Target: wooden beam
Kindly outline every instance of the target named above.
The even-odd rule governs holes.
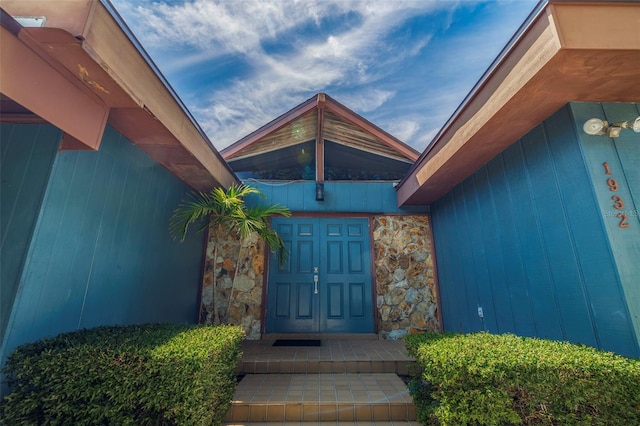
[[[77,139],[68,133],[64,132],[62,136],[61,141],[59,148],[60,151],[64,151],[68,150],[79,151],[92,150],[88,146]]]
[[[316,149],[316,180],[321,182],[324,181],[324,120],[325,98],[325,94],[320,92],[317,96],[317,118]]]
[[[70,81],[3,26],[0,30],[0,41],[2,53],[0,57],[0,86],[2,93],[40,117],[64,131],[89,148],[97,151],[100,144],[109,113],[109,108],[93,96],[88,96],[86,92]]]

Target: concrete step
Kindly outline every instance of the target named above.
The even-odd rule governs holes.
[[[250,423],[287,422],[357,422],[361,424],[375,424],[371,422],[404,422],[416,420],[415,406],[405,384],[400,377],[392,373],[368,373],[362,374],[340,373],[327,373],[323,374],[247,374],[238,384],[231,407],[226,416],[225,420],[229,425]]]

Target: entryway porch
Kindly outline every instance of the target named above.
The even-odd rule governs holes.
[[[244,341],[243,346],[244,353],[237,369],[241,378],[236,389],[232,406],[227,414],[225,425],[277,424],[282,425],[321,424],[360,425],[417,425],[415,407],[404,380],[408,376],[414,362],[406,353],[403,340],[378,340],[375,334],[359,335],[271,335],[260,341]],[[321,339],[321,346],[273,346],[275,339]]]

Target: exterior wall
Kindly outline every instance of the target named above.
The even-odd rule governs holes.
[[[0,124],[0,179],[1,183],[0,196],[0,342],[2,342],[17,289],[19,277],[29,244],[34,226],[60,140],[61,132],[53,126],[45,125],[20,125]]]
[[[182,243],[171,241],[167,230],[169,217],[184,195],[188,188],[161,166],[153,161],[113,129],[107,128],[99,151],[62,151],[57,153],[29,244],[2,347],[2,360],[19,344],[65,332],[102,325],[156,322],[195,322],[202,260],[203,236],[197,235]],[[59,140],[59,134],[48,132],[37,138]]]
[[[629,130],[623,130],[618,138],[610,138],[602,136],[591,136],[579,132],[580,143],[585,159],[607,234],[608,240],[614,259],[637,339],[640,345],[640,185],[640,135]],[[622,121],[634,118],[640,115],[640,104],[609,104],[577,103],[570,106],[578,126],[594,116],[611,122]],[[603,167],[606,161],[608,170]],[[612,188],[608,184],[616,184]]]
[[[287,207],[293,212],[313,212],[348,213],[352,212],[363,213],[421,213],[430,211],[428,206],[409,206],[405,208],[398,208],[396,191],[393,182],[359,181],[328,181],[324,183],[324,201],[315,201],[315,195],[316,183],[311,181],[275,182],[250,181],[246,183],[258,188],[266,197],[269,202],[278,203]],[[250,204],[252,200],[248,199],[246,204]]]
[[[608,235],[579,139],[582,123],[575,123],[569,106],[565,106],[431,206],[444,328],[448,331],[467,332],[486,330],[496,333],[511,332],[520,335],[578,342],[630,356],[639,357],[638,343]],[[481,307],[484,318],[478,316]]]
[[[380,337],[393,339],[401,337],[409,333],[428,330],[439,331],[439,324],[431,239],[428,215],[372,215],[375,274],[377,297],[377,326]],[[242,243],[242,252],[238,240],[229,239],[220,243],[214,260],[215,234],[209,230],[206,265],[202,289],[200,322],[210,324],[231,323],[243,326],[248,339],[261,339],[263,294],[265,271],[265,244],[256,237],[249,238]],[[238,266],[238,253],[240,253],[240,262]]]

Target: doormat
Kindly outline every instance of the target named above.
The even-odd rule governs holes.
[[[321,346],[321,340],[291,340],[279,339],[274,342],[272,346]]]

